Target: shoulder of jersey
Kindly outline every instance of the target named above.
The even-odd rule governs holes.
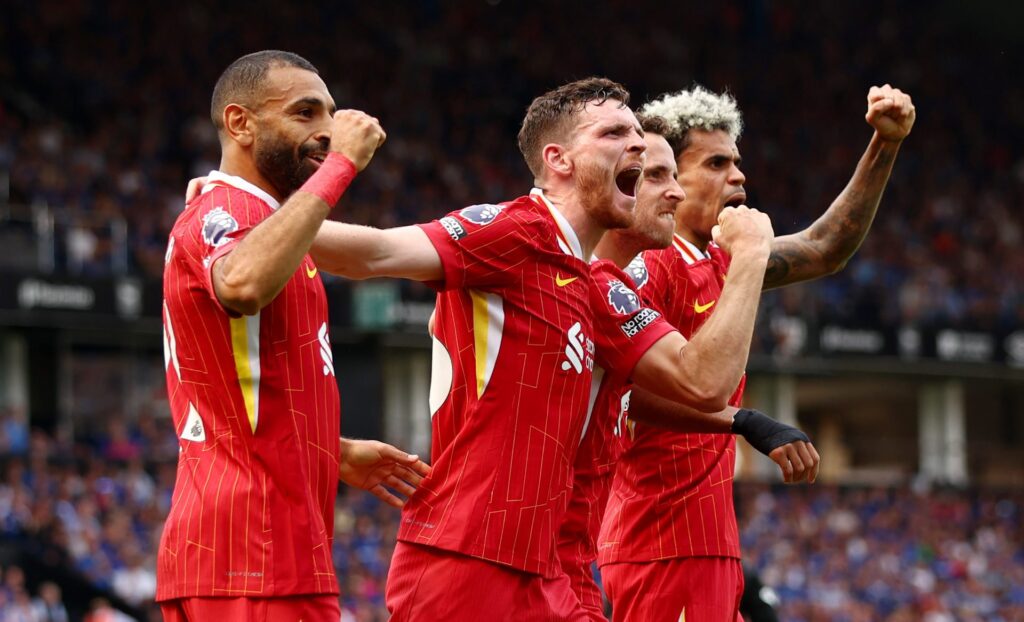
[[[605,259],[591,263],[592,285],[603,293],[611,310],[620,315],[630,315],[642,308],[641,298],[636,294],[636,287],[631,277],[612,262]]]
[[[244,218],[233,209],[229,211],[229,206],[258,205],[266,205],[262,199],[238,188],[218,184],[192,200],[179,217],[177,227],[192,230],[197,230],[204,243],[215,248],[229,242],[231,235],[241,227],[237,218]]]
[[[657,249],[645,251],[641,256],[649,278],[651,274],[656,274],[667,271],[673,270],[677,262],[685,264],[681,259],[678,251],[674,247],[670,246],[663,249]]]
[[[222,207],[229,204],[229,201],[234,202],[236,194],[242,194],[239,190],[218,184],[207,191],[198,195],[190,202],[186,204],[185,208],[178,218],[179,221],[190,220],[195,214],[204,214],[209,210],[214,209],[218,206]]]
[[[191,202],[187,204],[186,208],[200,208],[217,203],[222,203],[228,199],[246,199],[250,201],[261,203],[265,203],[261,198],[243,190],[235,187],[220,183],[215,183],[209,189],[195,197]]]
[[[513,219],[520,227],[531,227],[536,226],[545,227],[553,224],[549,215],[542,212],[530,196],[524,196],[511,201],[495,204],[480,204],[468,206],[456,212],[460,219],[466,222],[470,232],[475,229],[486,227],[495,222],[505,219]]]
[[[592,275],[608,275],[614,278],[619,278],[621,275],[621,270],[612,261],[605,259],[596,259],[589,264],[589,270]]]
[[[503,204],[505,208],[502,213],[507,217],[513,217],[519,222],[525,225],[529,225],[554,226],[552,218],[545,207],[538,205],[537,201],[531,196],[527,195],[513,200]]]

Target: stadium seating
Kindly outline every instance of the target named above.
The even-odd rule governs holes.
[[[216,168],[219,147],[206,110],[210,91],[221,67],[256,44],[286,43],[276,32],[303,32],[293,47],[316,62],[340,106],[359,107],[379,116],[391,139],[343,202],[345,218],[382,227],[431,219],[463,205],[518,196],[531,185],[512,138],[529,99],[562,78],[602,72],[630,86],[637,102],[694,81],[734,91],[746,116],[746,134],[740,143],[752,206],[772,214],[778,234],[805,227],[845,185],[870,134],[862,118],[867,86],[886,80],[912,93],[922,113],[897,166],[876,224],[861,253],[845,272],[819,287],[806,287],[767,297],[762,343],[771,343],[770,318],[797,310],[815,321],[850,321],[870,325],[940,325],[984,329],[1019,326],[1024,315],[1024,257],[1017,251],[1024,237],[1020,204],[1024,161],[1014,157],[1022,125],[1012,123],[1020,85],[980,108],[970,93],[988,92],[987,76],[1013,72],[1011,56],[944,45],[942,25],[957,17],[940,12],[899,12],[878,23],[871,4],[830,8],[810,2],[771,4],[717,11],[712,7],[673,7],[648,30],[650,15],[621,4],[576,14],[572,6],[515,10],[474,2],[443,11],[430,2],[395,11],[370,3],[328,8],[316,21],[295,10],[247,23],[247,37],[235,36],[235,24],[198,5],[171,19],[154,19],[141,4],[119,1],[52,13],[25,4],[0,27],[10,60],[0,66],[7,94],[0,102],[0,163],[11,205],[48,206],[54,215],[58,263],[85,275],[123,269],[159,278],[167,231],[182,204],[184,180]],[[569,50],[560,45],[563,21],[582,31],[598,31],[605,24],[648,35],[574,38]],[[15,226],[30,217],[0,211],[0,232],[13,239]],[[950,56],[943,63],[927,63],[929,50],[942,49]],[[24,253],[6,253],[0,262],[24,261]],[[830,37],[817,36],[823,23],[835,29]],[[725,41],[721,55],[709,52],[717,40]],[[530,41],[526,54],[512,41]],[[966,70],[984,64],[985,73]]]
[[[892,329],[908,326],[1008,333],[1024,327],[1024,161],[1020,155],[1024,86],[1004,79],[998,97],[990,97],[994,80],[1019,72],[1019,44],[991,32],[964,34],[975,14],[949,14],[948,3],[911,2],[897,12],[878,0],[859,3],[778,2],[670,4],[651,12],[626,1],[580,12],[581,3],[408,2],[399,10],[390,3],[326,3],[315,13],[279,2],[251,7],[244,28],[210,6],[190,1],[158,13],[143,3],[113,0],[102,3],[13,3],[0,27],[0,272],[55,272],[77,278],[127,275],[154,282],[161,276],[167,232],[183,205],[184,182],[217,167],[219,146],[206,109],[217,72],[240,54],[271,45],[293,50],[317,64],[340,107],[359,107],[379,117],[390,139],[338,208],[346,220],[385,227],[432,219],[461,206],[516,197],[531,186],[513,137],[531,97],[564,80],[598,73],[626,83],[638,103],[695,81],[736,94],[748,128],[740,144],[750,204],[770,214],[780,235],[807,226],[845,185],[871,133],[862,118],[867,87],[887,80],[912,94],[920,112],[865,245],[843,273],[819,282],[765,295],[754,353],[785,353],[788,321]],[[1024,620],[1024,495],[1018,490],[934,490],[924,487],[777,487],[745,483],[738,486],[738,508],[745,557],[780,598],[780,619],[797,622],[885,620]],[[31,545],[31,555],[71,573],[61,586],[71,619],[115,620],[108,603],[159,620],[151,601],[155,553],[175,474],[176,440],[164,421],[116,412],[102,425],[80,427],[70,438],[30,429],[25,415],[0,404],[0,622],[46,619],[38,611],[63,597],[10,550]],[[346,490],[336,505],[334,554],[346,622],[387,620],[382,595],[400,514],[364,494]],[[91,585],[90,597],[70,597],[77,580]]]

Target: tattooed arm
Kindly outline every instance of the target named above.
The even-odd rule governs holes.
[[[872,223],[902,141],[910,132],[916,116],[916,111],[909,95],[886,85],[871,88],[868,95],[868,111],[865,118],[875,132],[850,181],[826,212],[809,227],[800,232],[775,238],[765,275],[764,290],[813,279],[840,271],[860,246]]]

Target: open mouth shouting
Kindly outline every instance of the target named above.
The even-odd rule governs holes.
[[[627,168],[621,171],[616,175],[615,180],[616,185],[620,192],[629,197],[635,198],[640,181],[642,172],[642,166],[638,163]]]
[[[726,207],[738,207],[745,204],[747,197],[745,192],[741,191],[734,194],[727,198],[723,205],[723,209]]]

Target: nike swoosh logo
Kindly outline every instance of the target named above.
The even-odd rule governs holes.
[[[315,277],[318,271],[318,269],[315,265],[311,270],[308,266],[305,267],[306,275],[311,279]]]
[[[560,273],[556,273],[555,282],[558,287],[564,287],[569,284],[575,281],[579,277],[575,277],[564,279],[560,276]]]
[[[708,310],[715,304],[716,300],[713,300],[707,304],[701,305],[695,299],[693,309],[697,314],[701,314]]]

